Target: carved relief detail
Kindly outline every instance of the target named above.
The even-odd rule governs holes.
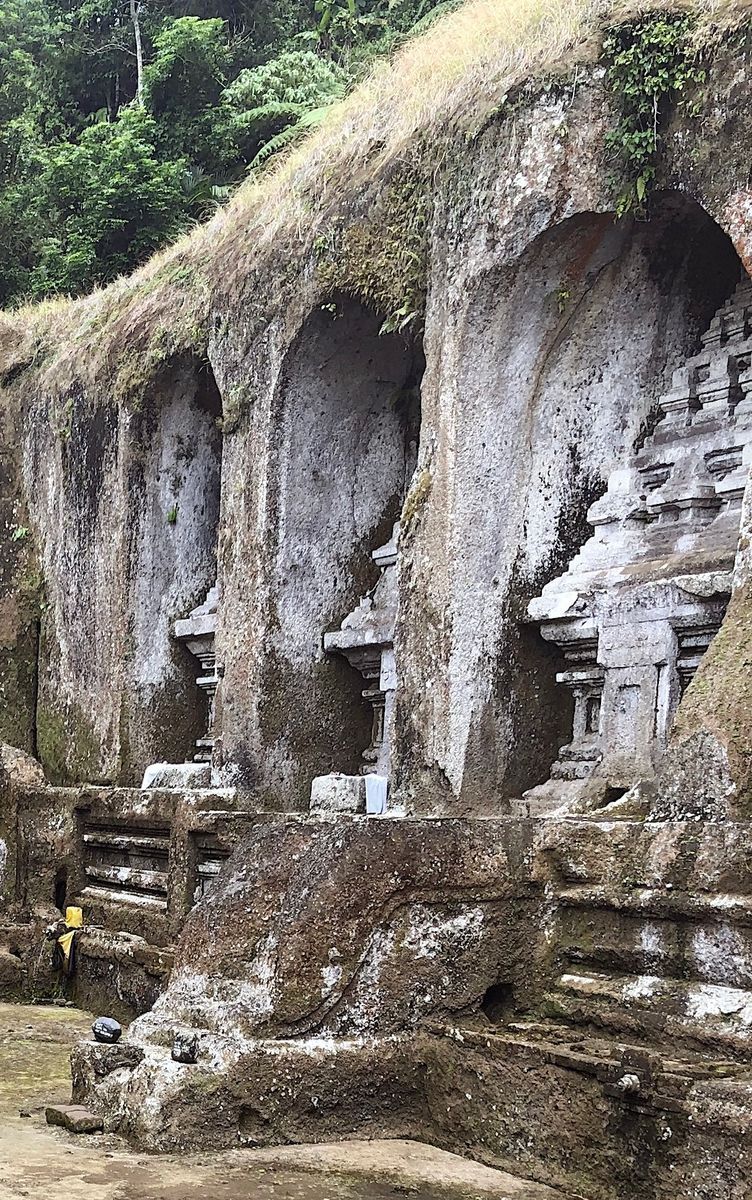
[[[529,605],[529,617],[540,625],[542,636],[560,647],[567,667],[557,679],[574,694],[573,740],[561,749],[547,783],[525,794],[529,811],[544,811],[598,790],[625,789],[653,773],[665,746],[676,706],[721,622],[730,595],[742,499],[752,457],[752,285],[746,277],[715,316],[701,342],[701,350],[674,372],[670,390],[660,401],[657,425],[643,447],[609,476],[607,492],[591,506],[587,518],[594,531],[563,575],[549,583]]]

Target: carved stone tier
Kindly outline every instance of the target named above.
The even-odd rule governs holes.
[[[562,576],[552,581],[529,606],[529,617],[540,624],[542,636],[560,647],[567,667],[557,678],[574,694],[573,740],[562,748],[547,783],[525,794],[530,811],[543,811],[573,800],[609,798],[654,773],[680,699],[721,621],[730,595],[743,492],[752,459],[752,285],[747,277],[717,313],[702,340],[702,349],[673,374],[671,390],[660,401],[657,425],[642,449],[611,474],[606,493],[589,508],[588,519],[594,531]]]
[[[390,737],[396,680],[393,642],[397,603],[396,563],[399,523],[395,523],[389,541],[372,553],[373,560],[381,569],[381,575],[375,587],[343,621],[340,629],[324,635],[324,647],[327,652],[340,653],[363,676],[366,686],[362,693],[373,709],[372,740],[363,754],[362,773],[387,776],[389,767]]]
[[[210,762],[214,743],[215,700],[218,678],[216,671],[215,638],[217,623],[218,589],[216,583],[209,591],[204,601],[190,612],[187,618],[175,622],[175,638],[183,643],[200,664],[200,671],[196,679],[197,686],[205,693],[208,703],[208,720],[205,735],[196,742],[197,751],[193,759],[197,762]]]

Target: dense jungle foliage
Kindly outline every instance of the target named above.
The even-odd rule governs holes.
[[[327,106],[345,94],[380,54],[454,4],[455,0],[0,0],[0,307],[59,293],[81,293],[130,269],[224,201],[238,182],[320,119]]]

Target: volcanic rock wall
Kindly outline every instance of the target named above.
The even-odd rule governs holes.
[[[355,672],[322,651],[323,633],[336,626],[377,578],[369,553],[385,540],[404,502],[396,647],[400,673],[392,773],[395,798],[414,812],[501,813],[519,792],[541,781],[569,720],[550,650],[522,620],[528,600],[564,566],[586,536],[585,510],[605,488],[608,471],[630,455],[673,368],[694,349],[715,308],[733,291],[747,247],[742,105],[731,136],[724,93],[742,87],[739,49],[722,47],[688,114],[676,114],[649,220],[615,219],[605,146],[610,104],[597,71],[524,97],[457,150],[436,178],[428,252],[428,302],[423,339],[399,332],[379,337],[381,319],[339,292],[306,260],[283,286],[259,332],[217,299],[206,360],[173,360],[137,404],[102,397],[74,379],[62,398],[16,376],[5,390],[22,431],[21,506],[29,505],[28,532],[44,585],[38,689],[26,687],[26,724],[52,779],[136,782],[150,759],[184,759],[203,721],[190,663],[170,631],[214,582],[216,537],[220,602],[216,653],[221,672],[215,782],[235,786],[273,808],[304,809],[313,775],[355,769],[370,717]],[[686,147],[708,128],[722,153],[718,170]]]
[[[172,638],[173,623],[202,599],[215,578],[221,454],[221,404],[208,363],[176,363],[137,411],[123,410],[106,397],[73,393],[60,413],[48,396],[23,397],[23,474],[30,521],[44,583],[44,608],[35,719],[38,754],[52,782],[88,781],[139,782],[145,766],[161,757],[185,757],[204,722],[197,708],[193,668],[187,654]]]
[[[15,789],[16,811],[60,813],[44,832],[15,816],[26,850],[7,854],[53,889],[62,855],[76,893],[103,924],[100,987],[113,960],[142,954],[152,989],[121,988],[124,1008],[142,1009],[163,983],[165,962],[144,959],[150,936],[176,964],[165,991],[118,1048],[83,1045],[74,1062],[75,1093],[103,1109],[109,1125],[156,1149],[383,1133],[419,1135],[601,1200],[666,1200],[679,1194],[742,1200],[750,1151],[750,887],[745,853],[749,729],[746,723],[749,496],[729,614],[681,707],[664,772],[636,797],[609,798],[591,820],[515,818],[511,802],[545,778],[571,723],[571,703],[556,685],[560,664],[526,616],[528,602],[565,568],[589,534],[586,509],[649,434],[668,383],[752,261],[747,48],[735,39],[720,42],[689,104],[673,115],[648,213],[616,218],[606,148],[612,101],[598,67],[521,91],[469,136],[458,136],[432,185],[423,335],[396,330],[319,268],[315,244],[275,281],[261,326],[218,289],[209,322],[208,363],[174,363],[142,400],[115,405],[86,387],[71,389],[61,410],[21,373],[6,388],[22,429],[21,494],[45,584],[37,703],[29,702],[41,760],[56,780],[135,781],[149,758],[184,758],[201,723],[191,671],[169,631],[218,578],[216,742],[211,790],[189,793]],[[377,581],[371,557],[399,519],[396,711],[387,816],[317,818],[305,812],[314,775],[357,771],[370,717],[360,678],[324,652],[323,641]],[[353,225],[391,192],[344,204]],[[720,792],[733,798],[723,823],[703,819]],[[195,1062],[171,1054],[177,1036],[191,1040]]]
[[[539,782],[566,735],[567,710],[555,681],[556,662],[524,624],[525,606],[539,584],[551,578],[585,540],[584,516],[590,502],[604,491],[604,477],[623,460],[642,432],[663,380],[712,313],[704,307],[725,294],[740,270],[730,242],[696,205],[670,196],[658,202],[651,223],[615,222],[608,214],[585,214],[567,219],[536,238],[507,267],[466,253],[460,233],[441,268],[453,282],[452,292],[429,312],[430,343],[438,354],[423,392],[425,457],[421,468],[431,480],[431,496],[409,549],[410,591],[400,619],[405,685],[398,701],[403,718],[397,768],[418,811],[504,812],[504,801]],[[432,405],[432,380],[442,380],[440,404]]]
[[[504,812],[506,800],[543,779],[568,718],[555,685],[556,661],[521,620],[528,599],[559,571],[586,536],[586,507],[605,487],[607,472],[630,453],[674,367],[693,349],[716,308],[732,291],[741,270],[729,233],[744,253],[738,220],[744,169],[734,175],[732,147],[721,180],[683,162],[686,128],[676,130],[677,162],[669,156],[664,193],[655,198],[650,222],[614,221],[607,198],[604,139],[609,117],[598,83],[583,81],[573,95],[544,94],[463,149],[438,185],[430,251],[430,291],[425,325],[419,461],[405,505],[401,538],[397,655],[400,669],[393,768],[395,795],[415,812]],[[226,670],[221,689],[223,778],[295,809],[306,802],[305,782],[292,786],[294,757],[263,718],[292,693],[309,702],[311,682],[302,686],[289,651],[266,661],[258,608],[235,621],[233,592],[226,592],[218,641]],[[242,418],[225,443],[234,465],[226,475],[223,551],[227,588],[242,587],[249,568],[258,580],[275,554],[271,524],[261,525],[274,437],[270,399],[290,336],[278,322],[248,351],[259,377],[252,417]],[[240,371],[239,346],[221,344],[222,370],[233,380]],[[287,316],[330,298],[312,283],[306,298],[297,293]],[[296,363],[318,361],[319,335],[296,345]],[[357,455],[340,459],[336,468],[346,489],[360,468]],[[723,140],[722,114],[709,89],[705,97],[718,139]],[[231,476],[252,477],[251,492],[229,494]],[[721,60],[716,88],[737,68]],[[330,757],[334,769],[348,769],[345,755]],[[340,611],[329,610],[332,625],[348,610],[344,597]],[[319,706],[318,719],[327,721],[332,700]],[[322,755],[308,777],[327,767]],[[510,166],[512,126],[517,148]]]
[[[224,670],[219,703],[222,738],[221,781],[252,790],[268,807],[305,808],[313,776],[332,770],[353,770],[368,739],[368,708],[360,698],[361,676],[323,652],[323,631],[336,626],[378,578],[369,554],[387,538],[400,512],[416,455],[419,419],[414,390],[420,378],[420,349],[408,338],[379,334],[380,322],[360,306],[341,298],[314,312],[273,362],[256,395],[252,417],[226,439],[219,654]]]

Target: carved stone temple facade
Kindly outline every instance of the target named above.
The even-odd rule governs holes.
[[[114,290],[46,308],[29,330],[26,310],[0,321],[0,1000],[59,996],[129,1024],[116,1046],[83,1041],[73,1056],[73,1094],[144,1151],[181,1152],[349,1139],[416,1138],[522,1176],[552,1200],[749,1200],[752,1163],[752,287],[744,271],[752,262],[752,87],[748,5],[740,27],[713,40],[689,103],[670,107],[646,214],[617,217],[607,148],[615,110],[603,65],[585,62],[598,37],[577,44],[577,58],[497,100],[512,56],[473,62],[445,113],[447,139],[421,105],[396,158],[382,140],[385,98],[340,176],[324,132],[316,164],[299,159],[167,255]],[[84,909],[75,976],[62,982],[39,947],[68,904]],[[289,188],[295,204],[266,212],[274,187]],[[408,282],[421,313],[400,327]],[[195,1062],[172,1057],[189,1039]]]
[[[197,687],[206,698],[207,712],[207,728],[196,743],[195,762],[211,762],[214,744],[215,702],[218,679],[216,664],[215,640],[217,627],[218,587],[215,582],[202,603],[193,609],[186,618],[175,621],[175,639],[183,643],[200,665],[200,670],[196,680]]]
[[[535,813],[579,800],[597,805],[613,800],[639,782],[652,777],[664,751],[676,708],[704,653],[719,628],[731,593],[743,494],[752,458],[752,286],[746,276],[710,323],[699,351],[674,372],[670,391],[661,398],[657,422],[629,463],[611,473],[606,494],[592,505],[587,516],[594,532],[563,574],[549,583],[529,605],[529,617],[539,624],[543,637],[561,650],[565,666],[557,678],[573,696],[572,740],[561,748],[548,782],[526,793],[527,809]]]
[[[399,527],[399,521],[393,527],[390,540],[375,550],[370,557],[381,572],[377,583],[342,622],[340,629],[324,634],[324,649],[329,654],[341,654],[362,677],[365,684],[362,696],[372,710],[371,737],[369,745],[363,750],[360,777],[335,774],[314,779],[311,796],[311,809],[380,813],[386,808],[397,672],[394,649],[394,632],[397,610],[397,567]]]

